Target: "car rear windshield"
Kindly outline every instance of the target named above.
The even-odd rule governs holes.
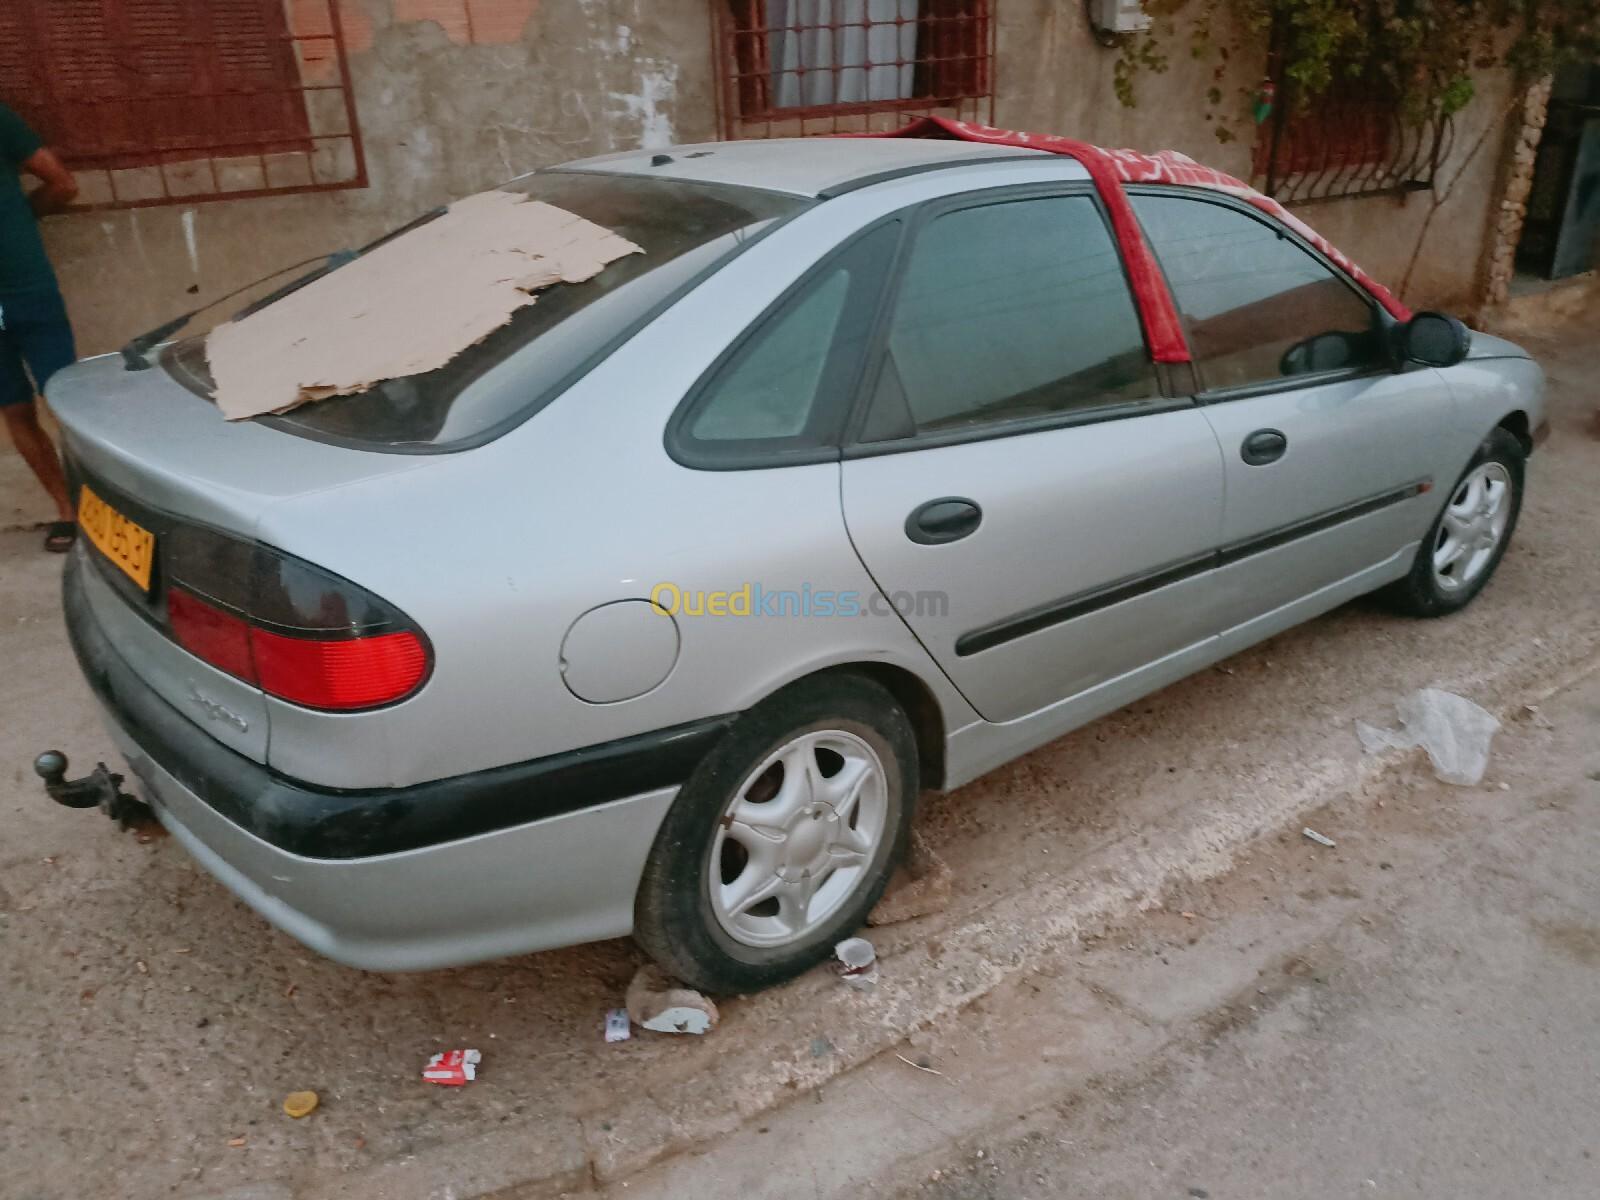
[[[514,312],[509,322],[435,371],[385,381],[362,393],[310,402],[285,414],[256,418],[290,432],[377,450],[439,452],[483,443],[533,415],[669,302],[743,248],[758,232],[805,206],[806,200],[756,189],[604,173],[557,170],[530,175],[503,186],[574,213],[639,245],[645,253],[624,256],[582,284],[557,284],[539,293],[537,301]],[[204,334],[174,343],[163,356],[163,365],[179,382],[210,399],[215,388],[205,357]],[[329,268],[322,268],[275,294],[282,295]]]

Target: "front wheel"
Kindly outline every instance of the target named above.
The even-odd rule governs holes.
[[[1397,609],[1421,617],[1441,616],[1461,610],[1482,590],[1497,567],[1509,543],[1519,515],[1524,478],[1525,454],[1515,437],[1503,429],[1496,429],[1487,437],[1463,473],[1420,546],[1409,575],[1384,593]]]
[[[681,790],[656,837],[635,904],[635,938],[664,968],[695,988],[718,993],[755,991],[793,977],[827,957],[836,943],[860,926],[904,854],[919,785],[917,746],[909,719],[888,691],[865,677],[841,672],[801,682],[777,694],[740,717]]]

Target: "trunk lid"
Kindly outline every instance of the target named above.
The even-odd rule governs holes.
[[[268,761],[269,707],[262,689],[211,666],[179,646],[167,630],[163,549],[175,530],[185,525],[207,526],[254,541],[263,513],[286,499],[423,466],[416,457],[362,451],[289,434],[254,421],[226,422],[212,403],[182,387],[161,368],[128,372],[117,356],[102,356],[61,371],[51,380],[47,399],[60,425],[75,503],[85,486],[114,511],[154,537],[153,562],[146,587],[83,538],[75,552],[87,558],[82,583],[91,612],[132,668],[159,694],[209,735],[258,762]]]
[[[48,404],[63,429],[68,452],[83,471],[159,510],[252,537],[262,510],[276,501],[381,475],[398,473],[422,465],[416,458],[333,445],[271,428],[258,421],[227,422],[213,403],[182,387],[160,367],[128,372],[118,356],[108,355],[84,361],[53,376],[48,391]]]

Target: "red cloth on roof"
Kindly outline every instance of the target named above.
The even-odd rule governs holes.
[[[1059,136],[1005,130],[930,115],[890,133],[864,136],[945,138],[1036,149],[1072,157],[1085,166],[1110,216],[1114,233],[1118,239],[1151,354],[1155,361],[1173,363],[1191,361],[1182,326],[1166,282],[1121,185],[1125,183],[1173,184],[1209,188],[1237,196],[1288,226],[1345,271],[1399,321],[1410,320],[1411,310],[1324,239],[1278,203],[1230,175],[1202,165],[1175,150],[1150,154],[1124,149],[1110,149]]]

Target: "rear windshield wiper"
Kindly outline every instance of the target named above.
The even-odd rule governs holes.
[[[284,297],[378,247],[442,215],[447,207],[441,206],[427,212],[358,250],[341,249],[325,256],[318,256],[282,267],[184,313],[130,340],[120,350],[125,370],[134,371],[149,369],[152,365],[147,356],[149,351],[183,328],[198,314],[286,272],[310,266],[318,268],[253,302],[233,318],[240,319]]]

